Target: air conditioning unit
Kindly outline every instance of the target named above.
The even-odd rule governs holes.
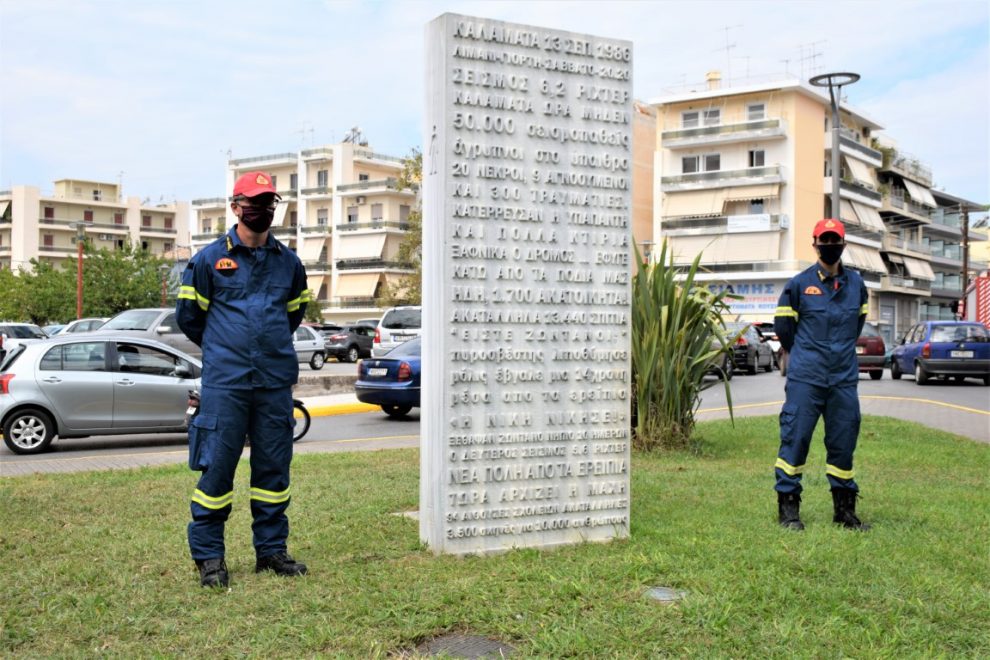
[[[357,196],[356,201],[357,204],[361,205],[366,203],[366,197],[364,196]]]

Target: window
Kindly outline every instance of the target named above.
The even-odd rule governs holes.
[[[123,213],[119,212],[115,212],[113,216],[114,224],[120,225],[124,224],[124,218]]]
[[[410,205],[400,205],[399,210],[399,222],[407,222],[409,217],[410,209]]]
[[[151,223],[152,219],[150,215],[143,215],[142,218],[142,227],[146,228],[151,227]]]
[[[749,167],[764,167],[765,163],[765,150],[750,150],[748,153],[748,159]]]
[[[54,243],[54,236],[51,234],[43,234],[43,246],[48,247],[53,247]]]
[[[141,249],[145,251],[147,251],[148,250],[150,246],[148,241],[142,241],[141,245]]]
[[[170,241],[165,241],[163,244],[163,251],[164,253],[168,253],[172,252],[174,247],[172,242]]]
[[[203,233],[212,233],[212,219],[206,217],[203,221]]]
[[[290,190],[296,190],[298,183],[298,173],[290,173]]]
[[[289,227],[296,227],[298,223],[298,211],[291,211],[289,215],[290,216]]]
[[[93,211],[91,210],[85,210],[83,214],[83,218],[84,222],[93,222],[94,217],[93,215]]]
[[[747,107],[747,121],[758,121],[766,118],[766,109],[765,104],[761,103],[756,104],[749,104]]]
[[[328,209],[324,208],[317,210],[317,226],[326,226],[328,223]]]
[[[44,219],[53,219],[55,216],[55,211],[54,207],[50,207],[46,206],[44,209]]]
[[[186,366],[195,375],[197,370],[190,364],[176,356],[157,349],[140,344],[121,343],[117,343],[117,370],[126,373],[134,373],[155,376],[174,377],[175,368],[181,364]]]
[[[682,112],[682,122],[681,124],[682,128],[693,128],[699,126],[699,113],[696,111]]]
[[[277,176],[273,175],[271,176],[270,177],[272,186],[274,189],[278,190],[277,185]]]
[[[720,168],[720,154],[707,154],[703,156],[704,164],[704,171],[718,171]]]
[[[749,214],[764,214],[764,199],[754,199],[749,201]]]
[[[347,223],[354,223],[358,222],[358,206],[349,206],[347,209]]]
[[[699,164],[699,156],[682,157],[682,173],[686,174],[698,172]]]
[[[720,109],[711,109],[709,110],[705,110],[703,114],[704,119],[703,122],[705,126],[714,126],[720,124]]]
[[[371,217],[373,222],[378,222],[382,221],[383,217],[383,204],[379,203],[371,204]]]
[[[93,190],[92,192],[94,201],[101,201],[102,197],[102,192],[99,190]]]
[[[41,370],[78,371],[106,371],[105,357],[106,353],[106,344],[102,342],[85,342],[87,343],[67,344],[55,347],[48,351],[42,359],[39,366]]]
[[[317,187],[328,187],[328,170],[319,170],[317,173]]]
[[[359,174],[358,179],[358,181],[368,181],[370,178],[368,174]]]

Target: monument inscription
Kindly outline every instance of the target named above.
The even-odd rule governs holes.
[[[427,145],[424,155],[424,327],[420,535],[435,552],[467,553],[604,540],[629,535],[630,375],[631,43],[446,13],[427,26]]]

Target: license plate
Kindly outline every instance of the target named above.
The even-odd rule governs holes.
[[[864,352],[864,347],[860,346],[856,346],[855,349],[856,354],[863,354]]]
[[[951,350],[950,353],[950,357],[955,358],[974,358],[974,351],[970,350]]]
[[[187,408],[186,414],[187,416],[191,416],[195,414],[196,412],[196,408],[192,406],[191,406]]]
[[[369,376],[385,376],[388,372],[388,368],[369,368],[368,372]]]

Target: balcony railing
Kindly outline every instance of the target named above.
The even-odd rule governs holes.
[[[925,219],[930,222],[931,216],[931,209],[912,200],[905,197],[901,194],[896,193],[901,191],[896,191],[888,195],[884,198],[889,200],[889,205],[894,209],[907,212]]]
[[[272,228],[272,233],[277,237],[296,237],[296,226],[290,226],[288,227],[278,227]]]
[[[307,260],[303,260],[302,263],[306,269],[313,270],[330,270],[330,264],[328,260],[324,258],[324,259]]]
[[[321,186],[318,186],[306,188],[303,189],[299,192],[303,195],[328,195],[332,194],[332,187],[325,185]]]
[[[661,178],[661,187],[663,191],[685,188],[695,188],[717,187],[731,185],[750,185],[754,183],[768,183],[781,181],[781,166],[769,166],[767,167],[756,167],[733,170],[723,170],[667,176]]]
[[[78,223],[84,224],[86,229],[95,228],[123,231],[129,231],[128,225],[113,223],[104,223],[90,222],[79,220],[72,220],[49,218],[39,218],[39,223],[44,225],[55,226],[62,226],[58,228],[63,228],[75,231],[76,229],[75,225]]]
[[[881,282],[883,288],[895,288],[908,289],[920,292],[929,293],[931,288],[930,283],[924,280],[920,280],[915,278],[909,278],[892,274],[883,276]]]
[[[318,225],[314,226],[303,226],[301,230],[303,234],[329,234],[331,231],[331,227],[328,225]]]
[[[398,179],[390,177],[385,179],[361,181],[353,183],[338,185],[336,189],[339,192],[354,190],[365,190],[375,188],[384,188],[394,190],[398,190]]]
[[[11,246],[7,245],[8,246],[0,246],[0,254],[9,254],[11,251]]]
[[[850,181],[842,180],[840,183],[840,188],[854,194],[858,194],[879,203],[882,199],[882,195],[881,193],[855,181]]]
[[[372,297],[337,297],[331,299],[330,306],[335,306],[343,308],[370,307],[377,307],[379,299]]]
[[[882,241],[882,246],[885,251],[898,250],[910,251],[922,254],[929,255],[933,254],[930,246],[889,235],[884,235]]]
[[[369,149],[355,148],[354,153],[355,156],[369,159],[384,161],[388,161],[400,163],[405,163],[405,159],[401,157],[393,156],[375,152]]]
[[[939,208],[931,211],[930,216],[932,223],[951,228],[961,229],[962,225],[962,217],[960,213],[956,212],[947,212],[943,209]]]
[[[319,156],[324,156],[327,158],[332,158],[333,154],[333,149],[329,147],[320,147],[301,151],[301,157],[308,158]]]
[[[933,181],[933,177],[931,168],[909,154],[898,151],[895,149],[891,151],[889,159],[884,161],[886,166],[890,169],[896,170],[912,179],[924,184],[926,187],[931,187]]]
[[[691,230],[704,230],[696,233],[725,233],[734,219],[765,217],[767,223],[765,228],[753,229],[753,231],[779,231],[786,222],[786,216],[779,214],[757,214],[745,216],[723,216],[692,218],[681,218],[663,219],[661,228],[661,232],[682,231],[686,233]],[[744,228],[739,228],[735,231],[744,232]]]
[[[350,231],[364,229],[385,229],[408,230],[410,224],[401,222],[380,221],[374,222],[350,222],[338,224],[335,226],[338,231]]]
[[[744,132],[761,131],[780,127],[780,119],[768,119],[759,121],[737,123],[663,131],[662,140],[680,139],[703,136],[722,135]]]
[[[879,151],[866,146],[854,139],[840,134],[840,147],[845,146],[861,154],[878,163],[883,163],[883,153]]]
[[[296,190],[288,189],[289,190],[279,191],[276,193],[283,199],[297,199],[297,194]]]
[[[213,206],[218,205],[225,206],[227,200],[222,197],[215,197],[211,198],[206,198],[194,199],[189,203],[193,206]]]
[[[76,245],[64,246],[51,246],[41,245],[38,249],[43,252],[76,252],[77,250]]]
[[[291,152],[284,152],[280,153],[229,160],[229,164],[235,167],[244,164],[269,161],[275,161],[296,160],[296,154]]]
[[[338,270],[371,269],[396,269],[409,270],[411,267],[407,264],[397,261],[378,258],[354,258],[336,261]]]
[[[204,233],[196,234],[192,235],[191,239],[195,241],[206,240],[213,240],[224,235],[221,231],[216,233]]]
[[[143,226],[143,224],[140,228],[140,233],[161,233],[176,234],[177,230],[173,228],[168,228],[152,226]]]

